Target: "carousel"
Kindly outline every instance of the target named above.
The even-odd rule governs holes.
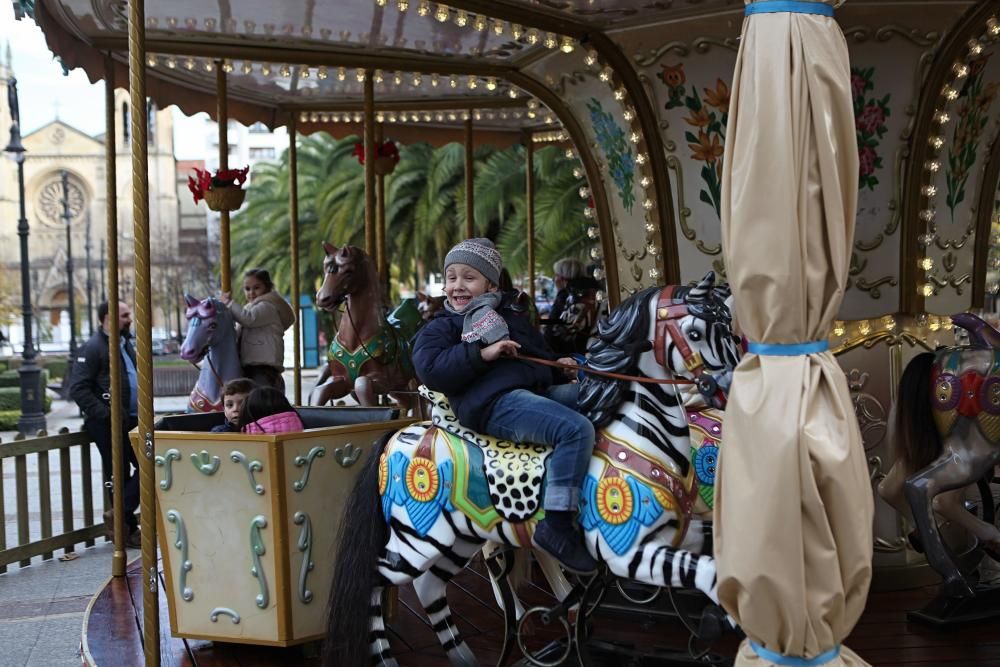
[[[147,115],[130,116],[132,211],[115,211],[115,105],[108,112],[108,240],[118,239],[120,217],[134,222],[139,427],[114,449],[135,448],[141,476],[142,561],[126,562],[120,511],[110,580],[91,605],[81,636],[86,664],[578,665],[856,665],[980,663],[997,653],[982,621],[1000,615],[997,465],[1000,461],[1000,334],[992,326],[1000,280],[1000,117],[999,4],[993,1],[573,0],[332,0],[305,3],[41,0],[14,3],[19,14],[36,21],[63,64],[131,93],[132,107],[172,105],[219,121],[219,170],[230,170],[227,121],[288,127],[291,304],[301,303],[297,141],[314,132],[360,137],[364,171],[364,248],[328,238],[316,306],[332,312],[346,304],[322,386],[308,391],[320,404],[352,392],[366,408],[302,407],[304,432],[278,435],[208,434],[209,416],[153,417]],[[534,151],[553,144],[577,165],[595,283],[572,312],[607,313],[565,322],[591,343],[581,382],[581,407],[598,429],[598,442],[582,491],[580,523],[601,568],[594,576],[572,576],[531,545],[547,449],[485,437],[459,425],[444,395],[419,387],[403,361],[407,317],[384,301],[394,258],[387,254],[385,194],[392,181],[397,143],[464,144],[464,238],[484,235],[484,213],[475,207],[475,147],[523,145],[527,180],[527,290],[535,287]],[[206,202],[220,212],[221,291],[231,291],[230,217],[243,203],[242,177],[205,181]],[[207,322],[219,311],[212,299],[189,300],[188,317]],[[294,403],[303,406],[299,335],[294,336]],[[117,244],[111,243],[108,284],[117,293]]]

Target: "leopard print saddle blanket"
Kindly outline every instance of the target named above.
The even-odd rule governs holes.
[[[528,443],[518,443],[500,439],[474,431],[460,424],[445,395],[431,390],[421,384],[418,392],[431,403],[431,421],[434,425],[460,437],[469,443],[479,447],[483,454],[483,470],[494,507],[505,520],[515,523],[525,521],[535,516],[541,506],[544,484],[545,463],[552,451],[550,446]]]

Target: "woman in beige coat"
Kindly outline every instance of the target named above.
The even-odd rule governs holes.
[[[222,293],[221,301],[230,308],[234,318],[240,325],[240,356],[244,376],[251,379],[259,386],[271,386],[284,392],[285,386],[282,376],[284,355],[283,334],[295,322],[295,315],[291,307],[280,295],[273,291],[273,283],[267,270],[255,267],[244,274],[243,290],[247,302],[244,307],[232,300],[230,293]]]

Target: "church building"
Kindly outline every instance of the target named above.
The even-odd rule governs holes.
[[[82,343],[96,325],[96,306],[107,297],[107,203],[105,134],[91,136],[57,119],[23,136],[26,213],[29,226],[29,252],[32,301],[36,317],[36,338],[42,350],[67,350],[70,332],[68,271],[72,267],[77,343]],[[213,274],[213,254],[207,247],[205,208],[194,206],[186,187],[188,164],[183,164],[181,173],[174,155],[172,113],[150,103],[148,110],[149,205],[154,337],[169,337],[182,329],[182,293],[206,289]],[[22,339],[17,164],[7,156],[0,160],[0,331],[10,338],[16,352]],[[134,243],[131,200],[130,103],[128,91],[119,88],[114,95],[120,297],[134,306],[133,263]],[[12,73],[8,48],[6,63],[0,63],[0,138],[6,146],[11,120],[7,90]],[[68,198],[68,223],[63,201]]]

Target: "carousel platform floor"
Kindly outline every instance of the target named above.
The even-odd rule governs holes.
[[[871,594],[865,613],[846,644],[873,665],[911,665],[915,667],[974,665],[1000,666],[1000,623],[983,623],[952,631],[938,631],[907,621],[906,611],[920,608],[933,597],[932,587],[899,592]],[[143,664],[141,627],[142,617],[141,565],[138,559],[129,565],[127,577],[112,579],[96,594],[83,626],[85,662],[102,667]],[[316,644],[283,649],[171,638],[161,576],[160,615],[162,667],[262,667],[294,665],[318,665]],[[483,665],[496,664],[504,625],[495,604],[485,569],[478,563],[458,576],[449,590],[449,602],[462,634]],[[398,612],[389,626],[392,646],[399,663],[405,667],[445,667],[449,665],[434,636],[410,586],[400,590]],[[602,609],[594,618],[594,639],[643,646],[667,644],[683,648],[686,635],[676,621],[658,620],[655,615],[627,616]],[[530,583],[519,593],[526,606],[552,603],[551,594],[536,583]],[[729,637],[713,647],[720,655],[732,657],[737,641]],[[538,630],[531,645],[541,647],[550,639],[544,629]],[[517,647],[506,665],[513,665],[521,659]],[[615,664],[623,667],[628,663],[619,659]]]

